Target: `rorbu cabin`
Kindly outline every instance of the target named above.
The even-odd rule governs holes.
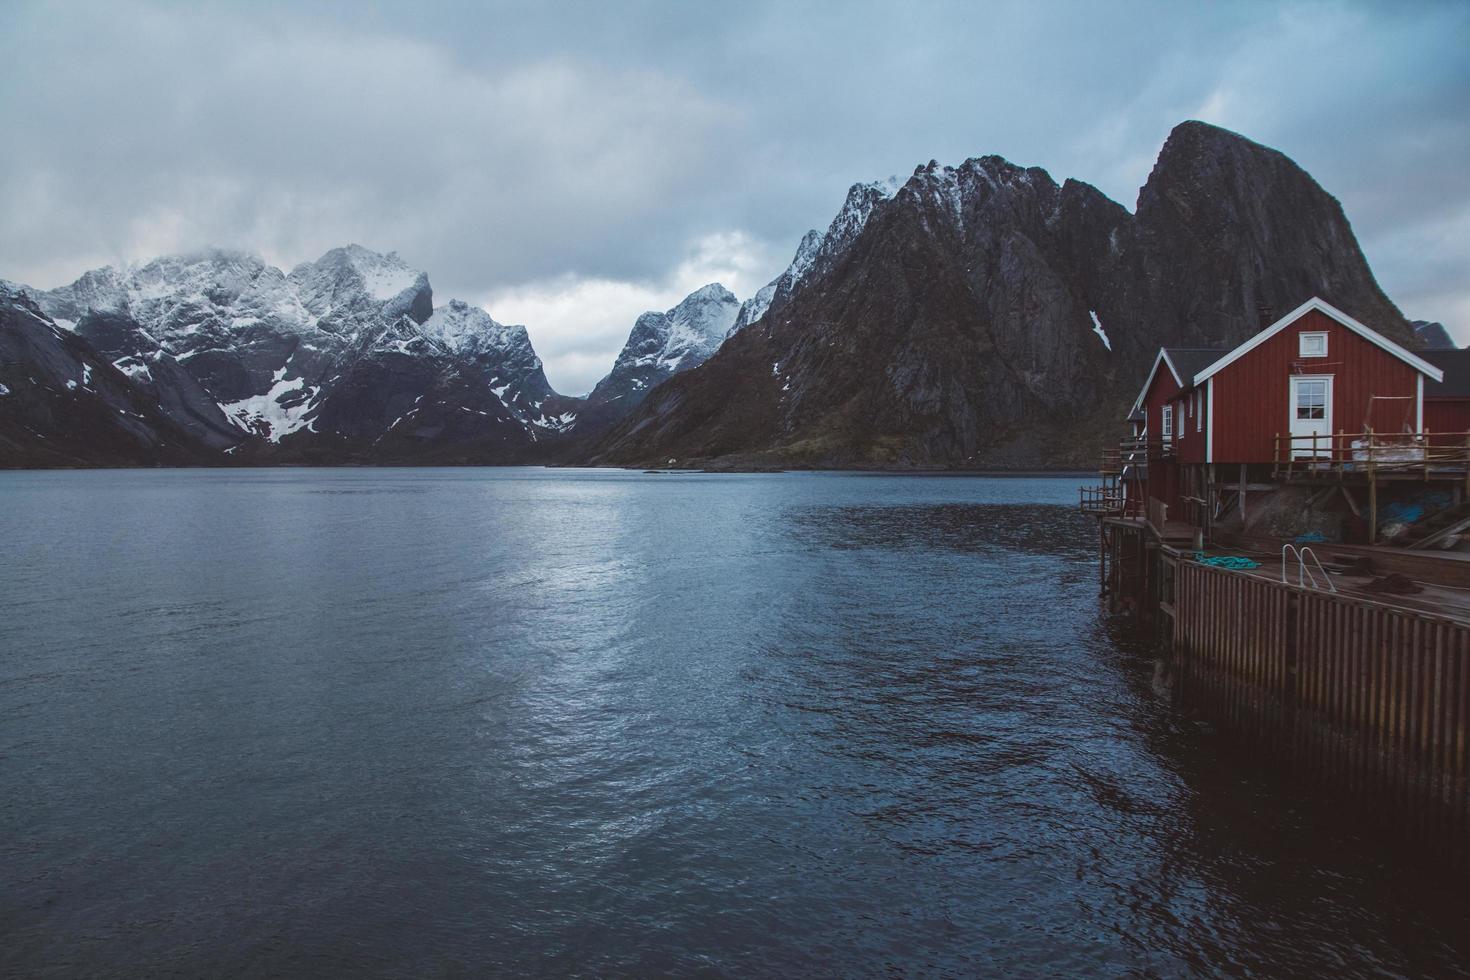
[[[1120,477],[1119,499],[1136,503],[1134,512],[1159,529],[1207,528],[1226,491],[1236,495],[1243,512],[1245,494],[1303,480],[1373,481],[1407,475],[1428,480],[1451,468],[1463,474],[1470,429],[1470,363],[1459,350],[1415,354],[1317,297],[1313,298],[1234,348],[1165,347],[1159,351],[1129,416],[1135,436],[1123,442],[1121,456],[1143,453],[1147,463]],[[1453,364],[1448,372],[1430,357]]]

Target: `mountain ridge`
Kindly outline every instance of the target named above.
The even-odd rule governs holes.
[[[806,232],[786,269],[743,303],[717,282],[697,289],[673,308],[641,314],[609,373],[582,399],[552,390],[525,326],[501,324],[482,308],[454,299],[436,306],[428,276],[396,255],[348,244],[284,272],[251,253],[217,248],[93,270],[55,291],[5,285],[6,323],[30,333],[20,347],[42,360],[62,358],[29,321],[38,316],[70,339],[66,357],[104,360],[163,420],[152,442],[183,460],[245,463],[586,463],[629,466],[986,468],[1080,466],[1116,433],[1124,404],[1160,344],[1233,344],[1251,333],[1263,309],[1285,310],[1316,293],[1411,345],[1416,334],[1374,281],[1340,204],[1284,154],[1217,127],[1189,120],[1170,132],[1131,212],[1088,183],[985,154],[948,167],[931,160],[905,177],[853,184],[826,230]],[[29,447],[24,458],[56,458],[65,436],[45,429],[58,415],[39,394],[6,430]],[[47,397],[90,399],[48,368]],[[73,465],[117,457],[107,446],[76,450]],[[23,401],[0,396],[0,418],[15,414]],[[138,461],[164,459],[151,447]]]
[[[1218,127],[1190,120],[1171,132],[1131,214],[1090,185],[1072,178],[1059,185],[1043,170],[984,155],[952,167],[921,165],[892,197],[877,205],[844,257],[818,273],[788,303],[742,329],[704,366],[666,382],[592,451],[591,462],[609,465],[738,468],[755,466],[957,468],[1086,466],[1114,434],[1148,362],[1163,343],[1236,344],[1255,330],[1261,308],[1287,309],[1318,293],[1395,338],[1412,342],[1407,322],[1377,286],[1338,202],[1283,154]]]

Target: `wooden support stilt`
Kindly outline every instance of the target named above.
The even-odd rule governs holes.
[[[1243,462],[1239,467],[1239,492],[1238,505],[1243,530],[1246,521],[1247,467]]]
[[[1369,469],[1369,544],[1377,544],[1378,517],[1376,472],[1370,459]]]

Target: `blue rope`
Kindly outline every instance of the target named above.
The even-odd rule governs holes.
[[[1248,558],[1237,556],[1207,556],[1202,552],[1196,552],[1194,558],[1198,563],[1214,567],[1237,570],[1247,570],[1259,568],[1261,563]]]

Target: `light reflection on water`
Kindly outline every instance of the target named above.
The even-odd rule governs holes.
[[[1156,692],[1149,655],[1099,615],[1091,522],[1074,512],[1076,479],[939,478],[820,474],[721,476],[525,470],[281,470],[0,474],[0,782],[0,971],[29,975],[582,973],[1262,973],[1451,972],[1466,961],[1466,902],[1395,866],[1334,812],[1265,779]]]

